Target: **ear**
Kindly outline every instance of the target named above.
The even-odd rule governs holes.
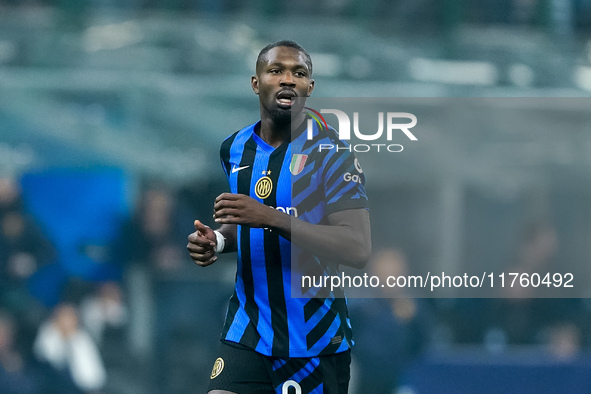
[[[251,78],[251,85],[252,89],[257,96],[259,93],[259,84],[258,79],[256,75],[253,75]]]
[[[315,80],[311,79],[309,84],[308,87],[307,92],[307,96],[309,97],[314,89],[314,81]]]

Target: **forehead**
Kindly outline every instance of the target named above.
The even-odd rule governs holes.
[[[307,69],[308,68],[306,55],[298,49],[290,47],[280,46],[271,49],[264,55],[262,65],[277,64],[275,63],[290,64],[299,65],[303,66]]]

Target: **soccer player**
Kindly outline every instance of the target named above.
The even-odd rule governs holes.
[[[256,73],[251,80],[251,85],[260,102],[260,121],[233,134],[222,143],[220,151],[222,165],[232,192],[219,195],[214,202],[214,219],[221,227],[215,231],[198,220],[194,222],[196,231],[189,235],[187,248],[193,261],[201,267],[216,262],[218,253],[237,251],[237,273],[234,293],[229,302],[220,350],[211,375],[209,393],[289,393],[347,393],[350,376],[350,349],[353,344],[346,301],[339,289],[331,292],[314,289],[298,289],[305,297],[292,297],[292,256],[314,261],[321,275],[338,273],[338,264],[362,268],[371,255],[370,223],[363,171],[347,144],[339,140],[335,131],[307,121],[306,111],[292,99],[309,97],[314,88],[310,55],[294,41],[279,41],[262,49],[256,63]],[[293,137],[307,138],[310,124],[313,129],[313,138],[295,147]],[[337,146],[342,149],[318,150],[321,143]]]

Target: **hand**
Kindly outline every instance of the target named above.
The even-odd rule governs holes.
[[[272,214],[279,212],[263,204],[248,196],[242,194],[222,193],[215,199],[214,208],[215,212],[213,216],[216,222],[222,224],[228,224],[247,225],[254,228],[262,228],[269,227],[272,222]]]
[[[205,225],[198,220],[195,220],[194,224],[196,231],[192,233],[188,236],[188,241],[187,248],[193,261],[198,265],[204,267],[212,264],[217,260],[217,256],[215,256],[215,248],[217,244],[215,232],[211,228]]]

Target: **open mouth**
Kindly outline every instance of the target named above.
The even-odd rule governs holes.
[[[291,108],[292,102],[292,98],[296,97],[297,96],[295,92],[291,90],[283,90],[277,94],[276,99],[279,106],[283,108]]]

